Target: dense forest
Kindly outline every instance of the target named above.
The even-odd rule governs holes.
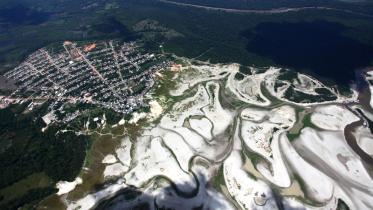
[[[0,189],[0,207],[2,209],[14,209],[20,206],[24,203],[28,203],[34,200],[40,199],[54,192],[55,192],[54,185],[57,181],[63,180],[68,181],[73,181],[80,171],[84,162],[88,141],[87,136],[77,135],[73,131],[59,132],[63,127],[63,125],[55,125],[51,126],[44,132],[40,131],[45,125],[41,117],[49,103],[45,103],[32,111],[28,111],[27,107],[28,103],[18,105],[13,105],[0,110],[0,143],[1,147],[0,154],[0,188],[3,189],[14,187],[18,188],[16,182],[24,180],[35,174],[45,174],[50,181],[50,185],[46,187],[31,189],[18,199],[9,201]],[[7,202],[2,202],[3,198]]]
[[[334,11],[306,11],[274,15],[265,15],[249,14],[241,15],[216,12],[209,12],[205,10],[178,6],[154,0],[133,0],[123,1],[115,0],[57,1],[25,0],[13,1],[8,0],[0,2],[0,58],[0,72],[7,71],[25,58],[29,54],[39,48],[67,40],[82,40],[86,41],[101,39],[122,38],[127,39],[132,37],[141,39],[146,38],[146,32],[136,33],[133,29],[138,23],[144,20],[155,20],[163,27],[177,32],[180,36],[170,40],[160,33],[151,40],[157,44],[165,43],[166,50],[182,56],[195,57],[212,48],[202,59],[209,57],[213,61],[227,62],[228,60],[247,64],[269,64],[267,59],[245,51],[245,39],[241,35],[242,31],[253,30],[255,26],[263,22],[279,22],[321,20],[326,20],[340,23],[346,26],[354,32],[348,35],[364,43],[373,44],[373,26],[370,18],[356,14],[356,13],[373,14],[373,3],[369,1],[350,3],[332,0],[325,1],[315,0],[310,1],[306,0],[265,0],[261,1],[249,0],[171,0],[173,1],[212,6],[246,9],[260,9],[284,7],[322,6],[351,10],[355,13],[346,13]],[[12,14],[17,14],[18,19],[11,19]],[[153,34],[157,31],[149,31]]]

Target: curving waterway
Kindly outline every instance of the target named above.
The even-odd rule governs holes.
[[[373,168],[373,157],[368,154],[363,150],[360,147],[357,142],[357,140],[354,134],[353,134],[356,129],[364,124],[364,117],[360,111],[359,114],[361,116],[359,121],[356,121],[350,124],[345,127],[344,133],[346,140],[349,145],[361,158],[364,162],[367,167],[372,168]],[[357,72],[357,84],[359,92],[359,96],[358,97],[359,103],[365,111],[370,112],[368,113],[373,113],[373,110],[370,105],[370,101],[371,95],[368,82],[365,80],[364,76],[364,72],[370,70],[368,69],[361,72]],[[356,113],[356,111],[352,110],[350,111],[352,111]]]
[[[219,11],[231,13],[236,13],[257,14],[278,14],[291,12],[295,12],[307,10],[323,10],[336,11],[351,14],[367,17],[372,17],[373,19],[373,15],[364,13],[355,12],[350,10],[333,8],[331,7],[304,7],[286,8],[288,7],[283,8],[279,8],[263,10],[245,9],[233,9],[217,7],[199,5],[186,3],[176,2],[168,0],[157,0],[160,2],[177,5],[180,6],[190,7],[209,10],[215,11]]]

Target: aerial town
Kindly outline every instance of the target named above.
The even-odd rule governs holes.
[[[80,103],[87,103],[113,110],[120,113],[127,114],[137,109],[143,105],[143,96],[154,83],[153,76],[155,72],[170,65],[170,62],[162,55],[156,55],[144,52],[135,42],[121,43],[117,41],[112,41],[86,44],[88,43],[81,44],[65,41],[62,50],[57,53],[51,53],[49,49],[43,48],[32,54],[21,64],[17,67],[3,75],[8,79],[14,82],[18,88],[10,95],[1,99],[2,108],[8,104],[22,101],[23,100],[53,100],[53,109],[57,109],[61,102]]]

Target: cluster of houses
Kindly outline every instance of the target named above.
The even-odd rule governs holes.
[[[18,98],[25,97],[24,93],[28,93],[34,97],[49,99],[53,99],[60,102],[65,100],[89,103],[114,110],[114,111],[126,114],[129,113],[143,105],[143,96],[153,84],[154,73],[161,69],[170,67],[171,63],[162,57],[162,55],[156,55],[144,52],[135,42],[123,43],[115,41],[102,42],[86,44],[82,44],[65,41],[60,51],[56,53],[51,53],[51,51],[44,48],[30,55],[24,62],[14,69],[4,74],[5,77],[15,82],[18,89],[9,96],[5,98]]]

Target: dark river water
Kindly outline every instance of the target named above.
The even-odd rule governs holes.
[[[357,140],[354,133],[359,127],[363,125],[364,120],[368,123],[368,127],[372,130],[373,123],[367,118],[361,110],[356,111],[360,114],[361,118],[360,120],[352,123],[346,126],[344,132],[346,140],[350,147],[359,155],[366,167],[370,169],[369,171],[373,177],[373,157],[368,154],[358,145]],[[371,68],[359,71],[356,71],[356,82],[359,93],[358,99],[359,103],[366,112],[373,113],[373,109],[370,105],[370,101],[371,95],[368,82],[364,79],[365,71],[372,70]]]
[[[312,22],[286,23],[275,23],[269,22],[258,25],[254,30],[246,31],[242,34],[249,40],[247,47],[248,51],[270,59],[275,63],[287,67],[292,68],[298,71],[307,71],[326,79],[332,80],[339,84],[347,84],[355,78],[354,70],[369,66],[373,59],[373,47],[359,42],[345,35],[348,29],[344,26],[337,23],[322,21],[316,21]]]

